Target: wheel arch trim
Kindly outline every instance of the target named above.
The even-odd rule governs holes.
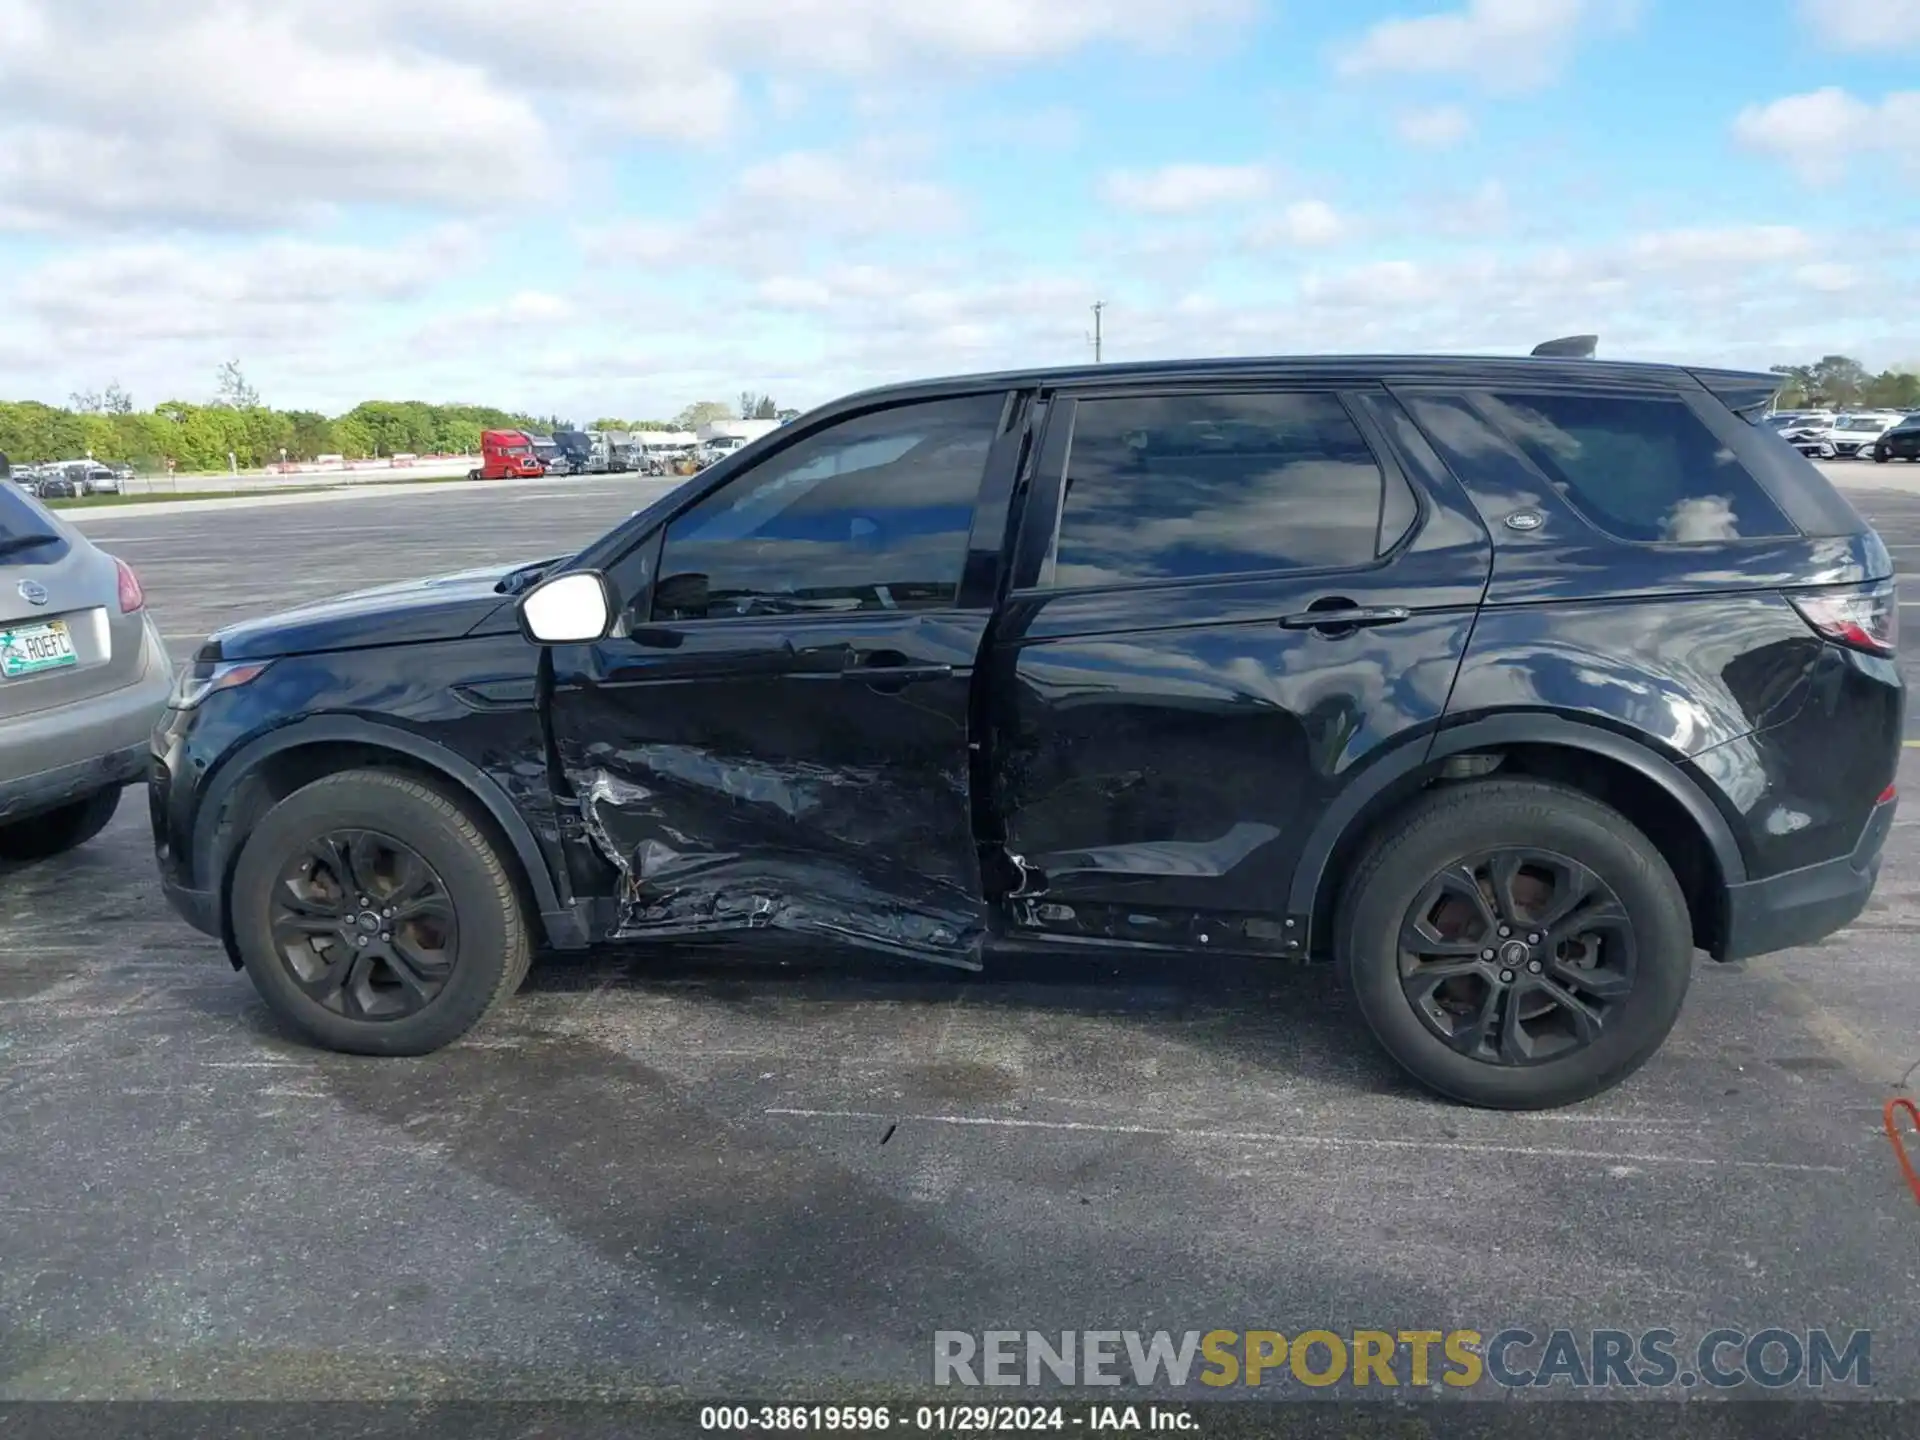
[[[199,806],[193,837],[194,869],[217,895],[222,928],[229,931],[229,878],[235,855],[220,851],[219,828],[236,790],[269,758],[294,750],[323,744],[361,744],[402,754],[437,772],[479,802],[507,840],[530,889],[549,942],[564,949],[585,945],[584,924],[573,901],[561,894],[547,860],[527,822],[498,783],[471,762],[440,745],[409,731],[350,715],[319,716],[280,727],[243,745],[220,766]]]
[[[1351,781],[1321,817],[1305,843],[1291,883],[1287,914],[1312,919],[1332,856],[1377,799],[1430,763],[1471,751],[1521,744],[1547,745],[1586,752],[1620,763],[1657,785],[1677,803],[1695,823],[1713,855],[1726,886],[1746,882],[1747,865],[1730,824],[1700,786],[1675,763],[1642,742],[1599,724],[1542,714],[1494,716],[1433,732],[1427,744],[1409,743],[1376,760]]]

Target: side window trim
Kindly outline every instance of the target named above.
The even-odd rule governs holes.
[[[1387,394],[1383,391],[1343,391],[1338,398],[1381,468],[1383,477],[1380,516],[1380,528],[1376,541],[1376,559],[1387,562],[1410,545],[1426,526],[1430,512],[1430,503],[1422,486],[1415,484],[1403,465],[1398,450],[1367,402],[1374,400],[1388,401]],[[1396,486],[1412,501],[1413,513],[1411,521],[1390,539],[1385,532],[1388,509],[1388,494]]]
[[[963,604],[973,533],[979,522],[982,502],[994,482],[996,460],[1001,451],[1006,428],[1020,397],[1009,391],[980,389],[899,399],[872,405],[828,418],[780,447],[704,487],[677,506],[623,553],[615,566],[625,565],[644,550],[647,554],[648,625],[723,625],[740,621],[763,624],[774,615],[720,615],[668,617],[653,616],[655,587],[665,573],[666,545],[670,531],[700,507],[775,464],[801,446],[842,427],[900,411],[992,397],[998,402],[980,475],[968,500],[968,525],[957,533],[958,570],[951,597],[943,606],[906,606],[903,613],[925,613],[956,608]]]
[[[1687,396],[1673,389],[1641,390],[1626,388],[1528,385],[1509,387],[1504,393],[1483,384],[1452,390],[1449,397],[1460,400],[1487,429],[1580,520],[1612,543],[1659,550],[1713,545],[1777,543],[1799,529],[1761,480],[1748,470],[1738,451],[1729,447],[1748,480],[1790,530],[1785,534],[1764,534],[1712,540],[1648,539],[1621,534],[1581,499],[1576,486],[1563,484],[1545,470],[1527,448],[1508,434],[1493,408],[1502,403],[1501,395],[1550,395],[1563,398],[1674,406],[1676,411],[1695,420],[1709,438],[1725,443],[1696,411]],[[1449,394],[1434,388],[1427,393]]]
[[[1065,467],[1077,410],[1077,398],[1041,395],[1047,411],[1031,457],[1032,474],[1029,478],[1009,583],[1009,593],[1057,593],[1041,582],[1050,577],[1057,548],[1059,522],[1065,490]]]
[[[1422,530],[1428,516],[1427,499],[1401,468],[1391,446],[1354,398],[1362,394],[1387,393],[1381,384],[1355,385],[1351,380],[1318,382],[1288,378],[1224,384],[1139,387],[1087,387],[1051,397],[1044,436],[1036,449],[1035,473],[1021,520],[1009,593],[1031,601],[1066,595],[1123,592],[1243,583],[1249,580],[1363,574],[1390,566]],[[1417,517],[1391,547],[1381,551],[1376,527],[1375,553],[1365,562],[1311,567],[1270,567],[1186,577],[1163,577],[1060,588],[1052,584],[1066,496],[1074,424],[1081,401],[1150,399],[1273,394],[1319,394],[1336,399],[1382,474],[1381,510],[1385,505],[1385,488],[1396,476],[1413,498]]]

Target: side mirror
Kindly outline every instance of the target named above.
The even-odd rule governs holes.
[[[703,619],[707,617],[710,603],[709,577],[701,573],[682,573],[661,579],[654,587],[653,608],[656,615],[687,619]]]
[[[531,588],[518,602],[517,613],[524,636],[536,644],[590,643],[604,638],[611,628],[614,612],[611,595],[605,577],[596,571],[578,571],[559,574]]]

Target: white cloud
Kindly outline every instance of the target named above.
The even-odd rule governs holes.
[[[1182,163],[1149,170],[1120,170],[1107,174],[1102,187],[1106,200],[1122,209],[1154,215],[1178,215],[1249,203],[1265,196],[1273,186],[1273,173],[1265,165]]]
[[[1257,223],[1248,230],[1247,243],[1256,248],[1291,247],[1309,248],[1327,246],[1348,239],[1353,232],[1353,223],[1326,201],[1310,199],[1292,202],[1277,216]]]
[[[899,236],[934,234],[955,229],[965,217],[960,199],[943,185],[903,176],[885,146],[868,146],[847,154],[811,151],[790,152],[749,167],[708,206],[688,220],[631,219],[585,228],[580,237],[587,259],[604,265],[729,267],[763,273],[776,271],[807,247],[828,242],[844,252]]]
[[[1891,92],[1875,104],[1838,87],[1829,87],[1742,109],[1731,127],[1736,141],[1751,149],[1772,155],[1790,166],[1801,179],[1814,185],[1839,183],[1854,162],[1876,153],[1910,167],[1920,163],[1920,91]]]
[[[1920,45],[1920,0],[1800,0],[1799,10],[1804,23],[1823,41],[1835,49],[1864,51]]]
[[[306,217],[319,207],[369,201],[415,203],[454,209],[484,208],[536,188],[549,163],[544,132],[533,110],[515,89],[492,84],[482,69],[429,56],[364,50],[322,39],[288,12],[189,3],[173,8],[12,0],[0,20],[0,89],[9,99],[0,126],[0,227],[53,228],[148,223],[270,228]],[[118,78],[74,82],[73,56],[86,56],[85,74]]]
[[[1411,145],[1425,149],[1443,149],[1456,145],[1472,133],[1473,123],[1471,116],[1463,107],[1451,103],[1404,110],[1396,117],[1395,128],[1400,137]]]
[[[482,254],[478,233],[463,225],[429,230],[387,248],[287,240],[248,244],[117,243],[67,254],[9,276],[0,293],[0,312],[37,361],[31,366],[0,363],[0,393],[61,397],[72,389],[94,387],[107,375],[125,381],[143,406],[165,398],[206,398],[218,363],[238,354],[271,403],[314,404],[317,390],[334,393],[335,380],[353,399],[387,357],[368,343],[368,328],[387,307],[421,301],[444,282],[468,272]],[[468,329],[461,342],[472,352],[474,331]]]
[[[0,0],[0,228],[96,230],[104,226],[274,229],[334,207],[376,202],[463,212],[507,208],[535,200],[558,179],[561,149],[576,157],[627,134],[705,143],[732,133],[745,110],[748,77],[773,77],[787,88],[768,105],[791,105],[795,87],[810,76],[877,77],[910,91],[1064,55],[1096,42],[1159,49],[1193,35],[1213,36],[1251,15],[1255,0],[989,0],[963,7],[906,5],[880,0],[594,0],[557,23],[549,0],[173,0]]]
[[[1635,7],[1616,0],[1469,0],[1463,9],[1434,14],[1395,18],[1378,22],[1338,54],[1337,69],[1346,76],[1391,75],[1453,75],[1474,82],[1490,91],[1512,93],[1541,88],[1558,78],[1571,56],[1583,30],[1609,24],[1617,26],[1632,21]]]

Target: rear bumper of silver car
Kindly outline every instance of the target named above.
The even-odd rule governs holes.
[[[144,779],[153,725],[164,707],[172,684],[173,668],[163,642],[149,621],[144,627],[142,669],[135,682],[106,693],[0,722],[0,824],[56,809],[103,789]]]

